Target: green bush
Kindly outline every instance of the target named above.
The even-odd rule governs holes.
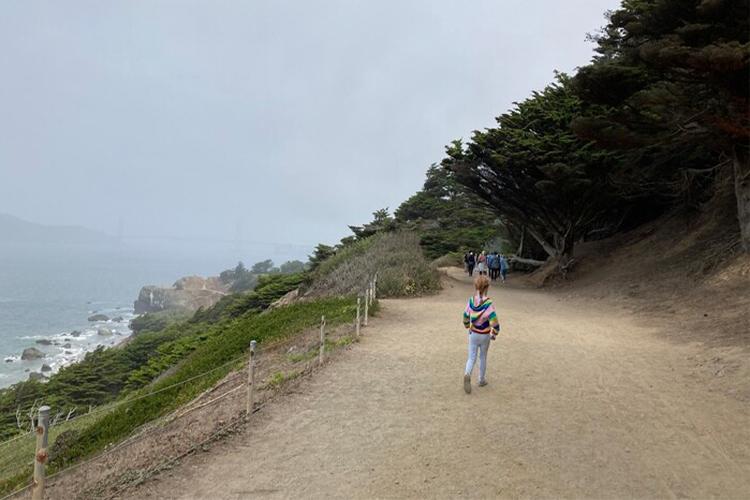
[[[346,246],[334,256],[320,264],[312,276],[312,281],[305,293],[313,296],[342,295],[363,292],[370,278],[378,273],[378,295],[383,297],[414,296],[434,292],[440,289],[440,279],[437,270],[425,258],[420,247],[420,237],[412,232],[402,231],[398,232],[379,233]]]
[[[451,252],[439,257],[432,262],[433,265],[439,268],[442,267],[451,267],[458,266],[462,267],[464,264],[464,255],[459,252]]]
[[[58,463],[68,463],[95,452],[125,437],[138,427],[185,404],[244,362],[244,355],[251,340],[257,340],[262,348],[263,343],[286,337],[319,324],[321,315],[325,315],[327,324],[333,326],[350,322],[354,316],[356,307],[354,299],[338,297],[299,303],[269,311],[267,314],[245,316],[221,325],[170,373],[148,387],[133,393],[135,397],[162,390],[159,394],[122,404],[98,421],[96,425],[83,430],[75,444],[69,444],[52,465],[53,471]]]
[[[134,334],[138,334],[146,331],[150,331],[154,332],[163,330],[172,324],[186,320],[192,315],[188,312],[183,310],[165,310],[163,311],[153,312],[147,313],[137,317],[130,321],[130,327]]]

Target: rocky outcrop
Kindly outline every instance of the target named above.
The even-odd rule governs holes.
[[[88,317],[88,321],[91,322],[103,321],[107,321],[110,319],[107,315],[101,314],[95,314],[93,315]]]
[[[274,302],[270,305],[269,309],[273,309],[284,306],[289,305],[298,301],[300,289],[296,289],[287,293],[283,296]]]
[[[179,279],[171,288],[152,286],[146,286],[142,288],[137,299],[134,304],[135,313],[139,314],[169,310],[177,310],[194,311],[201,307],[206,308],[211,307],[228,292],[226,286],[216,277],[203,278],[198,276],[192,276]]]
[[[29,361],[43,358],[45,357],[45,353],[33,347],[29,347],[24,350],[22,354],[21,359],[25,361]]]
[[[48,372],[52,370],[52,368],[47,364],[43,364],[41,368],[41,372]]]

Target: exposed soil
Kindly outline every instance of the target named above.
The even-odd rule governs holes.
[[[586,279],[581,269],[581,290],[563,287],[550,291],[533,290],[513,283],[492,288],[504,330],[489,352],[488,385],[465,395],[461,382],[467,340],[459,317],[472,286],[456,269],[440,295],[410,300],[383,300],[381,316],[368,328],[362,342],[315,375],[302,380],[291,395],[270,401],[244,431],[202,453],[185,458],[179,466],[121,495],[140,498],[443,498],[538,497],[639,498],[694,497],[746,498],[750,483],[750,413],[747,401],[747,355],[740,337],[733,333],[713,345],[710,335],[681,337],[682,323],[669,324],[658,309],[642,309]],[[717,349],[737,349],[733,367],[715,375],[697,365]],[[699,314],[721,315],[720,326],[733,314],[744,322],[747,312],[734,310],[735,302],[724,312],[702,309]],[[677,315],[691,307],[672,302]]]

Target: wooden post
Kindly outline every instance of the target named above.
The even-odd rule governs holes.
[[[250,349],[248,365],[248,373],[246,393],[246,418],[249,418],[252,414],[254,410],[254,383],[255,361],[255,351],[257,342],[253,339],[250,344]]]
[[[44,497],[45,481],[45,467],[48,457],[48,437],[49,417],[50,407],[46,406],[39,407],[36,429],[36,448],[33,479],[32,500],[42,500]]]
[[[377,274],[376,272],[373,279],[372,292],[372,296],[373,300],[376,300],[377,296]]]
[[[368,323],[368,319],[369,299],[369,288],[365,290],[364,311],[364,315],[363,326],[367,327]]]
[[[319,360],[319,364],[323,364],[324,359],[325,341],[325,316],[321,316],[320,337],[320,343]]]
[[[360,311],[361,299],[362,298],[358,297],[357,298],[356,323],[355,326],[356,337],[359,338],[360,334],[360,322],[361,324],[360,315]]]

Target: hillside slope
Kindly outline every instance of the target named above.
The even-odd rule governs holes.
[[[656,335],[661,329],[644,325],[643,319],[610,301],[568,296],[568,291],[543,292],[511,284],[490,290],[499,305],[504,332],[491,348],[488,375],[490,385],[464,395],[460,382],[466,343],[459,316],[472,285],[457,271],[438,297],[382,301],[383,313],[351,352],[316,376],[303,382],[292,395],[269,404],[248,431],[206,453],[188,458],[180,467],[128,494],[140,498],[229,498],[262,495],[272,498],[473,497],[712,497],[741,497],[750,487],[750,430],[746,427],[748,405],[696,382],[691,358],[705,350],[696,344],[676,344]]]
[[[582,245],[576,257],[579,263],[567,281],[558,281],[553,288],[567,298],[588,298],[597,302],[617,304],[641,324],[655,329],[656,335],[676,345],[694,344],[702,348],[701,354],[693,358],[694,368],[708,386],[750,403],[750,339],[750,255],[739,252],[739,244],[736,232],[726,230],[734,227],[732,217],[716,216],[716,212],[709,212],[697,219],[678,214],[669,215],[624,234],[603,241]],[[739,383],[726,383],[725,378],[730,376]]]

